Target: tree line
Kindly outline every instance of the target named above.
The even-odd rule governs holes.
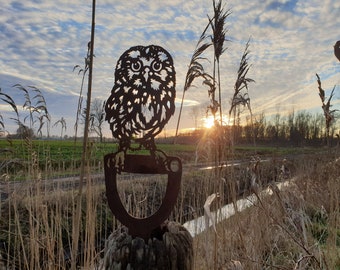
[[[327,145],[327,131],[325,123],[325,116],[321,113],[313,113],[306,111],[293,112],[286,115],[282,115],[278,113],[272,116],[268,117],[263,113],[253,116],[252,121],[250,116],[246,118],[245,123],[241,124],[240,118],[237,118],[232,125],[223,126],[225,139],[223,143],[228,143],[232,135],[233,144],[251,144],[255,143],[288,146],[286,145],[299,146],[320,146]],[[198,128],[191,132],[186,134],[180,134],[177,143],[188,143],[195,144],[204,138],[213,136],[216,126],[211,129],[202,129]],[[340,127],[335,120],[329,128],[329,145],[332,146],[339,144]]]
[[[288,143],[295,146],[314,145],[318,145],[327,144],[328,135],[331,141],[335,141],[334,138],[339,135],[339,130],[335,122],[329,127],[329,136],[325,127],[325,119],[323,114],[313,114],[310,112],[301,111],[297,112],[292,112],[286,116],[282,116],[278,113],[268,120],[263,113],[253,118],[253,126],[248,118],[246,125],[241,128],[237,127],[240,130],[237,130],[235,138],[238,141],[242,141],[251,142],[253,138],[258,142],[265,142],[281,144],[286,144]]]

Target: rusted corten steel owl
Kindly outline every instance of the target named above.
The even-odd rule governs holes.
[[[125,151],[130,148],[131,142],[135,141],[151,151],[155,150],[154,137],[161,132],[163,128],[175,111],[175,88],[176,80],[172,57],[166,50],[159,46],[152,45],[148,46],[138,46],[132,47],[122,54],[117,63],[115,74],[115,83],[106,104],[105,110],[106,114],[106,120],[109,122],[113,137],[119,140],[119,151]]]
[[[167,156],[163,151],[157,149],[154,140],[155,136],[160,133],[175,111],[175,74],[172,58],[168,52],[160,46],[151,45],[149,46],[138,46],[132,47],[122,54],[116,65],[114,86],[105,106],[106,118],[110,125],[113,137],[119,140],[119,148],[117,152],[104,156],[104,164],[106,191],[109,206],[114,215],[119,219],[122,224],[128,227],[129,234],[147,239],[152,235],[161,231],[162,225],[170,214],[176,202],[180,187],[182,171],[182,166],[180,158]],[[159,174],[168,176],[167,188],[161,205],[157,211],[147,218],[135,218],[128,213],[120,199],[117,184],[117,174],[123,173],[135,174]],[[138,142],[137,149],[142,148],[149,150],[151,155],[127,153],[127,150],[136,150],[131,147],[132,142]]]

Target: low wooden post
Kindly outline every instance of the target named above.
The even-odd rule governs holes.
[[[104,252],[104,269],[109,270],[121,270],[126,269],[143,270],[147,269],[180,270],[189,270],[193,269],[193,249],[192,238],[189,232],[180,224],[173,222],[166,222],[162,227],[160,231],[156,234],[145,240],[141,238],[137,237],[134,238],[128,234],[126,229],[112,233],[107,240]]]

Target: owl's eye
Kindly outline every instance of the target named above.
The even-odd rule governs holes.
[[[132,71],[137,72],[141,70],[142,64],[140,61],[135,61],[137,62],[133,62],[131,65],[131,67]]]
[[[157,72],[161,70],[162,68],[162,64],[158,62],[154,61],[152,64],[152,69]]]

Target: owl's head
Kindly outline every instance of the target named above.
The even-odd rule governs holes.
[[[132,47],[123,53],[117,63],[115,74],[115,83],[118,84],[131,86],[132,88],[152,90],[156,91],[162,88],[175,88],[175,71],[171,55],[162,47],[154,45],[149,46],[138,46]]]

